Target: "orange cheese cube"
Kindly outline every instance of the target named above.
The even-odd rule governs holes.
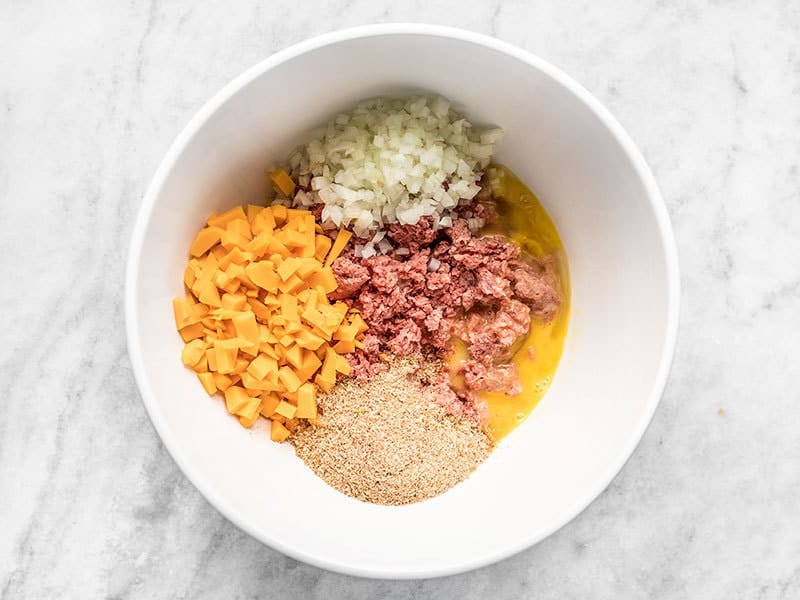
[[[187,288],[191,288],[196,280],[196,276],[194,272],[188,265],[184,272],[184,284]]]
[[[303,349],[297,345],[293,345],[285,351],[284,357],[289,364],[296,369],[300,369],[302,365],[303,353]]]
[[[221,300],[217,288],[211,281],[199,281],[195,284],[201,284],[200,292],[198,295],[198,299],[205,304],[210,306],[217,307],[221,307]]]
[[[259,351],[266,356],[273,359],[277,361],[281,357],[275,349],[274,345],[275,341],[270,342],[264,342],[259,345]],[[276,372],[276,378],[277,376],[277,370]]]
[[[225,248],[221,246],[216,246],[212,248],[209,252],[207,256],[215,258],[218,261],[225,256],[227,252]]]
[[[334,351],[338,353],[343,354],[355,352],[356,347],[355,344],[355,340],[341,340],[336,343],[333,347]]]
[[[265,207],[258,205],[248,204],[245,210],[248,223],[252,226],[253,222],[258,215]]]
[[[221,237],[224,230],[219,227],[211,226],[200,230],[191,245],[190,250],[191,256],[198,257],[204,254],[221,241]]]
[[[317,327],[321,329],[325,327],[325,319],[323,313],[319,310],[306,307],[301,315],[302,319],[311,325]]]
[[[335,378],[332,379],[326,378],[320,373],[314,378],[314,382],[324,391],[330,391],[335,384]]]
[[[304,226],[304,216],[310,213],[307,210],[303,209],[288,208],[287,213],[287,226],[296,228],[297,230],[301,230]]]
[[[219,346],[224,340],[218,340],[214,343],[217,369],[217,372],[224,374],[232,374],[235,368],[238,354],[238,348],[227,346]]]
[[[213,376],[214,382],[218,390],[223,392],[229,388],[233,383],[232,378],[224,374],[218,373],[214,373]]]
[[[246,371],[240,374],[242,384],[249,391],[254,393],[250,395],[266,392],[276,391],[281,387],[277,384],[266,379],[257,379],[247,372]]]
[[[274,393],[264,393],[261,397],[261,402],[259,408],[259,413],[265,417],[271,417],[282,400]]]
[[[179,298],[177,297],[172,300],[174,318],[177,330],[180,329],[187,325],[193,324],[197,320],[192,320],[194,315],[191,310],[191,304],[184,298]]]
[[[249,220],[246,218],[238,218],[231,221],[226,225],[226,231],[233,232],[242,237],[247,239],[248,241],[252,239],[252,233],[250,227]]]
[[[308,242],[308,237],[302,232],[291,230],[285,230],[281,240],[287,248],[294,250],[301,249],[307,246]]]
[[[194,324],[183,327],[179,330],[179,332],[184,342],[189,342],[198,338],[202,338],[204,333],[202,323],[194,323]]]
[[[203,373],[198,373],[197,376],[202,385],[204,389],[209,395],[213,395],[217,391],[217,387],[214,380],[214,374],[207,372]]]
[[[240,248],[245,246],[250,240],[241,233],[238,229],[234,228],[235,229],[226,229],[222,234],[220,243],[222,247],[229,251],[233,250],[235,248]]]
[[[294,392],[299,388],[302,383],[296,374],[294,370],[287,366],[279,367],[278,374],[278,379],[285,387],[287,391]]]
[[[270,173],[270,178],[275,187],[279,189],[282,194],[291,198],[295,190],[295,183],[284,169],[279,168]]]
[[[216,349],[213,347],[206,349],[206,357],[208,366],[210,371],[218,371],[216,359]]]
[[[313,384],[309,383],[304,383],[298,390],[296,418],[307,418],[309,419],[317,417],[316,390]]]
[[[270,256],[271,260],[275,254],[282,257],[290,255],[290,251],[283,242],[280,232],[274,235],[269,241],[267,248],[267,254]]]
[[[269,374],[273,373],[277,374],[278,370],[277,360],[264,354],[259,354],[256,358],[252,360],[247,368],[247,372],[257,379],[260,380],[266,379]]]
[[[294,320],[293,319],[287,321],[284,327],[286,334],[293,336],[305,330],[305,326],[298,320],[300,319]]]
[[[325,352],[325,355],[322,366],[320,370],[320,375],[326,380],[331,380],[335,381],[336,375],[336,368],[338,363],[337,356],[338,356],[332,348],[328,347]]]
[[[245,372],[248,365],[250,361],[243,356],[238,356],[234,368],[233,373],[236,375],[240,375]]]
[[[257,413],[251,417],[247,417],[241,416],[237,417],[239,422],[243,427],[247,428],[251,428],[258,419],[260,415]]]
[[[296,258],[290,257],[285,260],[277,267],[276,271],[280,277],[282,282],[286,282],[296,271],[299,265],[299,263]]]
[[[303,350],[302,364],[297,369],[297,375],[300,380],[305,381],[309,381],[323,363],[321,361],[313,351],[309,350]]]
[[[260,329],[253,312],[243,312],[231,319],[234,325],[237,337],[246,340],[252,346],[257,347],[260,342]]]
[[[234,294],[224,293],[221,298],[221,302],[222,308],[238,311],[243,311],[247,305],[247,297],[243,294]]]
[[[237,415],[253,422],[258,418],[261,399],[259,396],[249,396],[249,400]]]
[[[266,207],[254,217],[251,223],[251,230],[254,236],[257,236],[267,231],[271,232],[274,231],[276,225],[271,207]]]
[[[299,262],[295,273],[304,281],[322,270],[320,263],[313,258],[305,257],[295,259]]]
[[[255,236],[245,247],[245,250],[255,256],[260,257],[264,255],[268,251],[270,242],[272,238],[272,230],[268,229],[263,231]]]
[[[318,285],[322,287],[326,294],[330,293],[336,290],[339,287],[334,274],[330,267],[324,267],[317,272],[311,275],[308,279],[308,285],[313,287]]]
[[[224,395],[227,409],[229,413],[238,415],[242,413],[251,402],[251,398],[241,386],[233,385],[224,390]]]
[[[256,285],[272,293],[276,293],[278,289],[278,285],[281,281],[279,276],[271,264],[265,261],[251,263],[245,267],[245,273],[250,280]]]
[[[285,401],[281,401],[275,410],[275,413],[282,416],[287,419],[294,418],[297,410],[296,406],[290,403]]]
[[[271,207],[274,218],[276,225],[283,225],[287,221],[288,215],[288,211],[287,207],[279,204],[276,204]]]
[[[205,344],[203,340],[195,339],[186,344],[183,349],[181,358],[184,365],[192,367],[198,363],[203,358],[205,351]]]
[[[324,261],[328,253],[331,248],[333,241],[327,235],[319,234],[315,236],[315,257],[320,261]]]
[[[234,246],[225,254],[219,260],[218,267],[226,271],[229,277],[235,277],[234,273],[239,274],[239,271],[228,272],[230,265],[245,265],[253,259],[252,253],[243,251],[239,246]]]
[[[350,364],[344,356],[340,355],[334,350],[331,350],[334,352],[335,362],[335,367],[336,371],[346,376],[350,375],[351,369]]]
[[[287,319],[295,321],[299,321],[300,317],[299,317],[297,297],[290,294],[282,293],[279,297],[281,311],[283,316]]]
[[[294,294],[302,289],[307,285],[295,274],[290,277],[285,282],[279,283],[278,288],[281,291],[287,293]]]
[[[340,229],[337,234],[336,238],[333,243],[331,249],[326,258],[324,266],[329,267],[340,255],[352,237],[352,233],[344,229]]]
[[[270,317],[270,310],[261,302],[255,298],[247,298],[247,304],[248,304],[258,320],[262,322],[266,322]]]
[[[208,226],[224,227],[231,221],[239,218],[246,219],[246,215],[242,206],[236,206],[219,215],[213,214],[207,221]]]
[[[272,441],[278,442],[282,442],[286,440],[290,435],[290,431],[283,425],[276,420],[272,420],[271,425],[270,437]]]
[[[238,279],[233,279],[228,283],[221,288],[226,292],[231,293],[236,293],[240,289],[241,285],[241,281],[237,280]]]
[[[355,325],[343,323],[339,327],[333,336],[333,340],[340,340],[353,341],[357,338],[358,334],[358,329]]]
[[[204,373],[209,371],[206,353],[205,355],[205,351],[200,359],[192,368],[196,373]]]

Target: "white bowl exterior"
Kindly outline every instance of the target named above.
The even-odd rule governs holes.
[[[174,144],[148,192],[132,243],[127,292],[128,333],[132,359],[146,407],[165,444],[190,479],[223,514],[259,539],[295,557],[327,568],[364,576],[417,577],[447,574],[493,562],[536,542],[571,519],[602,491],[630,455],[652,416],[667,375],[677,322],[678,286],[676,257],[667,216],[649,171],[623,131],[589,94],[544,62],[490,38],[443,28],[412,25],[361,28],[328,35],[280,53],[236,80],[205,107]],[[266,168],[279,162],[314,127],[363,98],[411,91],[437,92],[449,98],[475,122],[502,126],[507,131],[495,159],[509,166],[537,193],[560,231],[569,257],[572,292],[572,317],[565,352],[552,388],[528,420],[507,438],[469,480],[444,495],[416,505],[392,508],[365,504],[333,491],[302,464],[289,446],[270,443],[264,425],[247,431],[226,414],[222,401],[207,398],[194,375],[180,365],[181,342],[172,321],[171,298],[182,293],[181,280],[189,244],[207,214],[241,203],[263,201]]]

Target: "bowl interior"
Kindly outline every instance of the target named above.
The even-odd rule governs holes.
[[[342,36],[281,54],[229,86],[196,118],[168,156],[149,192],[133,244],[128,303],[131,351],[144,401],[160,434],[184,471],[218,509],[257,538],[295,557],[329,568],[362,575],[404,577],[450,573],[497,560],[542,538],[569,520],[603,489],[631,453],[654,411],[671,352],[677,289],[668,223],[646,169],[617,126],[593,105],[587,94],[540,62],[477,35],[398,30]],[[206,215],[240,203],[263,201],[266,168],[277,163],[317,125],[361,99],[382,94],[404,94],[418,90],[446,95],[476,123],[500,125],[507,131],[495,159],[509,166],[537,193],[561,233],[571,263],[572,318],[565,352],[552,388],[528,420],[501,443],[489,460],[467,481],[438,498],[406,507],[383,507],[360,503],[329,488],[296,458],[290,446],[270,443],[265,426],[246,431],[226,415],[222,401],[207,398],[194,375],[180,365],[181,343],[172,322],[171,298],[182,293],[182,275],[190,242]]]

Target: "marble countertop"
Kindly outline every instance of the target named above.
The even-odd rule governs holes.
[[[575,3],[515,0],[416,2],[354,0],[347,2],[123,2],[0,2],[0,302],[6,319],[0,341],[0,599],[83,598],[553,598],[800,598],[800,151],[800,5],[792,0],[759,2],[609,1]],[[301,564],[259,544],[223,519],[182,475],[162,446],[139,401],[125,347],[121,292],[128,240],[146,186],[168,145],[201,104],[234,76],[275,51],[314,34],[346,26],[385,21],[421,21],[458,26],[491,34],[532,51],[572,74],[610,108],[641,147],[661,186],[677,236],[682,269],[682,318],[675,362],[665,396],[641,445],[611,486],[578,518],[541,544],[498,564],[462,575],[437,580],[394,582],[359,580]]]

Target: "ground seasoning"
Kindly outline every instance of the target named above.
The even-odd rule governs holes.
[[[466,478],[491,452],[492,442],[472,419],[450,415],[436,401],[434,388],[423,383],[430,373],[442,368],[434,363],[421,362],[417,360],[398,360],[390,364],[388,371],[374,376],[366,383],[350,379],[340,383],[330,392],[319,397],[320,425],[308,425],[295,432],[289,439],[301,459],[320,477],[337,490],[362,501],[387,505],[400,505],[416,502],[439,495]]]

